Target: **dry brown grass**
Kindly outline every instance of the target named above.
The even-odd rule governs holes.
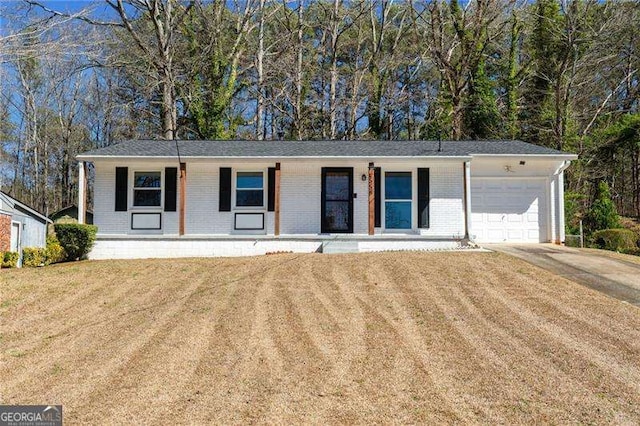
[[[598,255],[598,256],[602,256],[631,263],[640,264],[640,256],[633,255],[616,252],[607,250],[591,248],[585,248],[583,249],[578,249],[581,251]]]
[[[636,218],[626,217],[620,217],[620,221],[622,226],[635,232],[639,235],[640,235],[640,219]]]
[[[252,258],[88,262],[0,273],[0,403],[62,403],[69,423],[235,423],[258,422],[368,423],[469,422],[492,423],[640,423],[640,310],[582,287],[510,257],[495,253],[393,253],[349,255],[281,255]]]

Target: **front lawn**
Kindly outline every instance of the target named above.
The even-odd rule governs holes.
[[[383,423],[462,422],[518,423],[640,423],[640,310],[573,283],[514,258],[498,253],[382,253],[346,255],[292,254],[245,258],[82,262],[0,272],[0,404],[63,404],[65,420],[75,423],[244,423],[248,422]]]

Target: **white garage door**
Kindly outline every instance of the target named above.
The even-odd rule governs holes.
[[[547,208],[547,200],[546,179],[522,178],[488,179],[472,178],[471,194],[472,224],[472,232],[476,237],[476,242],[543,242],[548,241],[547,228],[548,215]]]

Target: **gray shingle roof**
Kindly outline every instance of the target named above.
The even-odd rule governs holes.
[[[571,156],[571,154],[517,140],[471,141],[442,141],[440,151],[438,141],[268,141],[240,141],[236,140],[220,141],[188,141],[182,140],[177,142],[181,158],[206,157],[219,158],[224,157],[247,158],[265,157],[278,158],[333,157],[463,157],[477,155],[514,155]],[[176,141],[158,140],[136,140],[122,142],[117,144],[83,153],[78,156],[79,160],[105,157],[173,157],[177,156]]]

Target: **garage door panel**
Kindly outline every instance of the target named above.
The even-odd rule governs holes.
[[[484,186],[489,190],[499,190],[504,188],[503,183],[504,182],[500,181],[497,180],[495,181],[486,182]]]
[[[523,230],[519,229],[509,229],[507,232],[507,239],[510,240],[523,240]]]
[[[509,190],[519,190],[522,188],[522,184],[520,182],[507,180],[504,183],[504,187]]]
[[[486,222],[493,223],[498,223],[502,224],[503,220],[503,215],[499,214],[487,214],[486,217]]]
[[[487,230],[486,235],[486,239],[490,241],[502,241],[504,238],[504,230],[500,229],[496,230],[495,229],[491,230]]]
[[[516,223],[521,224],[523,221],[523,215],[517,214],[508,214],[507,217],[507,221],[511,223]]]
[[[539,242],[547,240],[547,235],[546,180],[542,179],[525,179],[519,178],[489,179],[475,178],[472,183],[472,228],[478,242]]]
[[[539,230],[529,230],[528,233],[527,238],[530,240],[534,240],[538,238],[539,238]]]

